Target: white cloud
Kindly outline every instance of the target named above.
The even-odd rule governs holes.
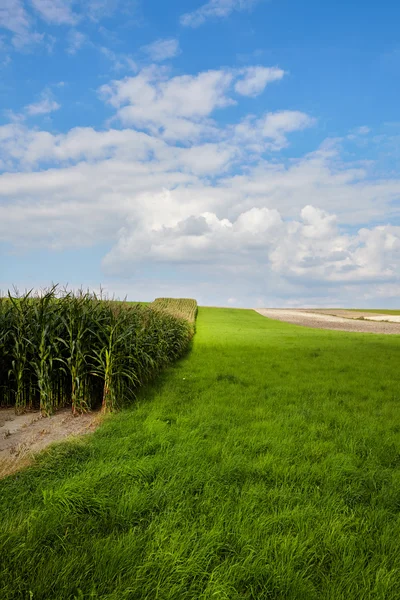
[[[82,47],[86,42],[86,35],[76,30],[71,30],[68,35],[67,40],[68,44],[67,45],[67,52],[72,55],[76,54]]]
[[[187,75],[170,77],[168,69],[152,65],[135,76],[113,81],[101,88],[101,94],[117,111],[117,118],[125,125],[148,129],[153,134],[161,135],[170,140],[187,140],[196,139],[202,136],[224,136],[222,132],[217,130],[214,122],[210,120],[213,112],[236,103],[230,95],[233,87],[242,95],[256,96],[268,83],[283,77],[285,71],[275,68],[253,67],[237,70],[212,70],[193,75]],[[302,127],[287,123],[277,123],[276,128],[281,128],[282,134]],[[250,136],[250,130],[259,125],[249,122],[242,127],[247,130],[246,135]],[[288,112],[286,120],[296,118]],[[250,137],[255,137],[253,130]],[[280,120],[277,115],[274,120]],[[304,113],[292,113],[299,115]]]
[[[341,233],[336,223],[336,217],[309,205],[301,209],[301,220],[283,220],[278,210],[265,207],[255,207],[242,213],[234,220],[217,217],[215,213],[205,212],[165,225],[147,223],[146,230],[137,225],[136,221],[120,230],[117,243],[104,259],[104,267],[111,272],[120,272],[130,268],[137,261],[146,261],[208,264],[212,263],[228,269],[235,265],[245,264],[250,269],[259,264],[266,274],[271,271],[288,280],[348,283],[356,284],[377,282],[400,283],[400,228],[388,225],[361,229],[352,235]],[[171,202],[171,198],[164,194],[163,202]]]
[[[13,33],[12,42],[15,48],[19,49],[25,46],[43,41],[43,35],[31,31],[31,23],[30,18],[21,0],[0,0],[0,28],[3,28]]]
[[[54,249],[91,248],[106,244],[110,249],[103,261],[104,272],[111,277],[135,278],[138,270],[151,273],[162,268],[192,271],[194,263],[200,290],[202,273],[208,282],[207,298],[213,298],[210,281],[212,277],[220,298],[232,298],[244,303],[240,288],[261,303],[296,294],[299,302],[309,297],[315,305],[329,287],[347,296],[356,290],[359,298],[367,296],[375,286],[380,297],[390,297],[400,284],[400,230],[389,223],[399,217],[400,179],[394,176],[378,178],[371,163],[346,164],[339,140],[327,140],[317,151],[298,158],[270,157],[265,153],[287,146],[289,134],[315,124],[313,118],[299,111],[279,111],[258,116],[247,116],[241,123],[219,126],[211,120],[214,110],[232,105],[231,93],[243,72],[228,69],[172,78],[167,68],[153,67],[103,87],[103,93],[120,118],[122,109],[134,110],[126,119],[131,127],[96,130],[89,127],[75,128],[61,134],[29,128],[21,119],[0,127],[0,207],[0,243],[23,252],[37,247]],[[26,112],[40,112],[38,103],[26,107]]]
[[[260,94],[265,88],[268,83],[282,79],[285,74],[283,70],[275,67],[269,68],[261,66],[255,66],[253,67],[248,67],[242,70],[243,77],[236,82],[235,87],[235,91],[240,94],[246,96],[254,97]]]
[[[55,111],[59,109],[61,105],[57,102],[55,100],[50,90],[46,89],[41,95],[41,99],[37,102],[26,106],[24,110],[27,115],[31,116],[35,116],[47,114]]]
[[[173,151],[170,146],[166,146],[163,152],[159,151],[158,156],[161,158],[170,159],[176,168],[180,168],[198,175],[211,176],[216,175],[221,176],[226,170],[239,156],[239,149],[228,143],[222,142],[220,143],[207,143],[201,144],[187,148],[176,148]]]
[[[21,0],[0,0],[0,28],[5,28],[13,34],[12,41],[14,47],[18,50],[24,49],[33,44],[44,44],[50,53],[54,44],[55,38],[50,35],[46,35],[35,30],[35,26],[40,26],[40,22],[35,19],[35,15],[40,17],[48,23],[59,25],[64,24],[75,25],[80,17],[72,11],[71,6],[72,2],[65,0],[29,0],[29,4],[36,14],[29,13],[26,8],[26,4]]]
[[[203,72],[197,75],[186,75],[169,78],[167,72],[162,68],[151,67],[140,72],[137,76],[115,81],[101,88],[102,95],[113,106],[117,109],[117,116],[124,125],[133,125],[137,127],[149,129],[153,134],[161,134],[170,139],[196,138],[204,130],[211,131],[212,127],[206,120],[215,109],[227,106],[234,102],[226,94],[231,85],[233,74],[227,71],[211,71]]]
[[[44,22],[53,25],[67,25],[74,26],[79,22],[89,18],[96,21],[114,12],[117,8],[126,15],[131,15],[136,6],[129,0],[90,0],[86,1],[80,0],[0,0],[0,29],[7,29],[12,35],[11,41],[15,49],[24,51],[34,44],[42,44],[51,54],[55,41],[55,37],[39,31]],[[83,43],[83,34],[77,32],[71,34],[70,48],[73,54]]]
[[[248,10],[261,0],[208,0],[210,1],[201,6],[195,11],[183,14],[180,19],[181,24],[185,26],[196,27],[201,26],[208,18],[224,18],[229,16],[232,12],[237,11]]]
[[[337,284],[350,287],[365,286],[356,293],[371,293],[371,285],[376,285],[382,297],[400,284],[400,228],[387,225],[357,227],[355,232],[349,232],[343,225],[377,217],[388,220],[388,210],[393,199],[400,196],[400,181],[360,181],[361,172],[338,166],[332,153],[320,152],[295,162],[291,165],[260,163],[243,176],[219,176],[220,171],[232,158],[229,147],[209,144],[205,147],[178,148],[146,134],[130,130],[97,132],[89,128],[71,130],[68,134],[56,136],[43,132],[25,130],[21,124],[13,124],[0,129],[0,148],[10,156],[12,148],[15,160],[51,160],[65,165],[43,171],[7,173],[0,176],[0,241],[11,244],[18,238],[18,249],[41,246],[57,249],[82,247],[105,243],[111,244],[112,248],[103,261],[105,272],[111,276],[129,277],[135,273],[138,265],[195,265],[217,273],[227,289],[219,292],[233,296],[232,274],[236,282],[243,277],[260,294],[258,280],[273,282],[278,290],[294,284],[312,287]],[[217,182],[209,182],[208,177],[214,172],[218,177]],[[223,155],[220,165],[214,163],[219,151]],[[379,198],[379,215],[376,211],[376,198]],[[310,198],[315,206],[306,204]]]
[[[160,39],[150,44],[146,45],[141,48],[143,52],[147,54],[152,61],[159,62],[172,58],[176,56],[180,53],[179,44],[177,39]]]
[[[299,111],[293,111],[285,110],[272,113],[267,113],[262,117],[258,119],[252,116],[248,116],[240,123],[234,127],[234,133],[237,141],[245,144],[257,151],[262,151],[267,149],[276,151],[281,149],[288,145],[287,134],[314,126],[316,122],[313,118],[306,114]]]
[[[111,130],[98,132],[91,128],[74,128],[66,134],[54,135],[48,132],[29,129],[17,122],[0,128],[0,158],[9,165],[9,170],[34,168],[40,162],[52,163],[57,165],[83,161],[91,162],[111,158],[116,158],[128,161],[143,161],[150,158],[154,152],[166,153],[167,149],[165,144],[145,134],[131,130]]]
[[[13,125],[0,128],[0,139],[4,155],[21,167],[31,168],[42,161],[58,164],[68,164],[80,161],[94,162],[99,160],[115,158],[126,161],[144,161],[153,159],[157,163],[161,164],[164,171],[175,170],[202,175],[222,174],[237,156],[237,148],[224,143],[210,143],[184,148],[170,146],[163,141],[143,133],[128,129],[99,132],[91,128],[74,128],[66,134],[53,135],[42,131],[31,131],[17,123]]]
[[[349,236],[341,231],[342,224],[385,217],[394,198],[400,195],[400,181],[360,182],[361,172],[343,167],[339,170],[332,153],[319,152],[288,166],[260,162],[244,176],[220,176],[221,172],[235,156],[236,147],[217,143],[183,148],[172,146],[147,134],[131,130],[97,132],[89,128],[71,130],[68,134],[54,136],[46,132],[31,131],[16,123],[0,128],[1,159],[18,161],[27,168],[38,161],[64,164],[46,171],[10,173],[0,176],[0,195],[7,199],[0,211],[0,236],[3,242],[13,243],[17,231],[24,231],[24,236],[18,235],[18,246],[38,244],[53,247],[73,247],[117,240],[105,263],[109,271],[129,273],[137,262],[162,261],[213,263],[228,269],[233,264],[247,264],[250,270],[257,265],[282,277],[328,281],[365,281],[381,274],[380,280],[395,280],[399,229],[383,226],[362,228],[356,235]],[[302,209],[310,199],[316,205],[329,207],[336,215],[309,206]],[[212,172],[219,177],[217,184],[207,181]],[[376,214],[376,198],[381,200]]]
[[[315,120],[306,114],[299,111],[291,111],[285,110],[272,113],[268,113],[261,121],[261,130],[264,137],[276,140],[277,143],[285,144],[285,134],[291,132],[301,130],[309,127],[315,124]]]
[[[291,277],[343,283],[348,282],[355,283],[359,282],[372,283],[376,281],[393,283],[400,282],[400,228],[389,225],[366,228],[362,228],[352,235],[342,234],[336,224],[336,217],[311,206],[306,206],[301,212],[301,221],[290,223],[286,236],[282,236],[270,256],[272,268],[279,273],[285,273],[287,277]]]
[[[52,137],[44,132],[37,132],[24,127],[23,123],[26,117],[33,117],[48,114],[59,109],[61,106],[55,99],[51,88],[45,88],[40,95],[38,101],[25,106],[21,112],[17,113],[11,111],[7,111],[10,123],[0,127],[0,139],[3,143],[3,147],[0,151],[0,157],[3,156],[9,160],[26,161],[25,151],[27,147],[33,139],[44,135]],[[52,87],[62,87],[64,83],[60,82]],[[15,153],[16,148],[20,148],[20,152]]]
[[[71,0],[30,0],[33,7],[47,23],[62,24],[67,24],[72,25],[76,24],[79,19],[78,15],[73,12],[71,7],[72,3]]]

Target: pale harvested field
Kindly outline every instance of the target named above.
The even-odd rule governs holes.
[[[367,313],[336,309],[331,310],[319,309],[271,309],[254,309],[260,314],[266,317],[276,320],[313,328],[366,333],[400,335],[400,320],[399,316],[373,314]]]
[[[52,416],[44,419],[38,411],[28,412],[20,415],[16,415],[13,408],[0,409],[0,477],[15,471],[31,463],[34,455],[54,442],[61,441],[67,438],[91,432],[95,429],[99,421],[99,412],[94,412],[75,417],[72,414],[70,409],[61,409]]]
[[[311,311],[319,314],[323,314],[341,317],[348,319],[361,319],[371,321],[386,321],[400,324],[400,315],[394,315],[374,313],[360,311],[341,309],[299,309],[302,310]]]

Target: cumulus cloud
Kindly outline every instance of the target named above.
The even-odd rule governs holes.
[[[208,0],[210,1],[193,11],[182,15],[180,21],[182,25],[196,28],[201,25],[211,18],[227,18],[232,12],[237,11],[249,10],[261,0]]]
[[[308,205],[301,212],[301,220],[284,222],[277,211],[265,208],[254,208],[240,214],[234,223],[226,219],[218,219],[214,213],[205,213],[196,218],[192,216],[173,227],[150,231],[146,236],[122,229],[117,246],[103,259],[105,267],[111,269],[125,268],[132,263],[132,256],[158,261],[201,262],[213,262],[220,261],[230,268],[233,256],[236,263],[245,261],[249,265],[254,261],[262,263],[265,274],[271,269],[282,277],[307,281],[312,280],[345,283],[399,282],[400,276],[400,228],[389,225],[362,229],[352,236],[341,235],[334,223],[336,218]]]
[[[259,160],[255,162],[253,156],[247,165],[241,142],[234,139],[196,144],[186,147],[169,143],[151,134],[130,129],[97,131],[92,128],[76,128],[63,135],[28,128],[21,121],[0,127],[0,164],[3,170],[11,171],[0,176],[0,194],[9,202],[29,201],[32,208],[54,203],[53,194],[62,199],[65,189],[65,202],[75,200],[77,210],[92,202],[111,203],[120,227],[137,204],[146,213],[146,207],[156,205],[156,213],[168,214],[171,202],[164,199],[173,197],[178,220],[208,212],[226,211],[226,216],[232,223],[241,214],[253,208],[279,208],[283,218],[292,218],[308,203],[338,215],[339,222],[355,225],[360,222],[389,219],[397,214],[395,201],[400,197],[400,182],[395,179],[369,180],[367,170],[341,164],[339,150],[322,149],[305,157],[287,162]],[[164,188],[171,191],[171,195],[160,200],[159,196],[151,196]],[[4,204],[4,224],[7,220],[8,205]],[[142,207],[138,199],[148,192]],[[39,167],[43,163],[51,167],[47,171]],[[43,224],[44,241],[48,222]],[[236,172],[229,171],[232,164],[236,164]],[[193,201],[197,207],[195,213],[191,208]],[[139,221],[143,218],[135,213],[134,218]],[[170,226],[168,221],[161,221],[161,225]],[[25,237],[29,244],[29,227]]]
[[[303,112],[284,110],[271,113],[267,113],[259,119],[253,116],[248,116],[233,128],[235,138],[241,143],[245,143],[255,150],[261,151],[267,149],[277,151],[288,145],[287,134],[297,131],[300,131],[315,125],[316,120]]]
[[[169,145],[164,141],[144,133],[130,129],[118,130],[97,131],[92,128],[74,128],[67,133],[54,135],[46,131],[32,130],[19,121],[0,127],[0,163],[5,171],[34,169],[42,162],[55,165],[67,165],[84,161],[93,163],[100,160],[115,159],[126,161],[153,161],[153,165],[160,165],[161,170],[168,171],[174,169],[205,176],[217,173],[221,175],[238,155],[238,149],[226,143],[207,143],[185,148]]]
[[[262,93],[268,83],[282,79],[285,74],[284,70],[274,67],[270,68],[261,66],[256,66],[252,67],[248,67],[241,70],[243,77],[238,80],[235,85],[235,91],[240,94],[246,96],[254,97]]]
[[[37,116],[47,114],[58,110],[61,106],[54,98],[52,93],[48,88],[42,92],[40,100],[38,102],[27,105],[24,110],[27,115],[32,116]]]
[[[208,130],[205,120],[215,109],[224,107],[234,102],[226,94],[231,84],[233,76],[230,72],[221,70],[213,70],[194,75],[185,75],[169,78],[165,70],[153,66],[140,72],[137,76],[115,81],[101,88],[101,92],[111,105],[117,109],[117,116],[124,125],[133,125],[140,128],[146,128],[155,134],[161,134],[170,139],[188,138],[197,137],[205,126]]]
[[[171,77],[166,69],[154,66],[142,70],[137,76],[114,81],[101,87],[100,93],[117,111],[117,117],[123,124],[148,129],[154,134],[162,135],[169,139],[193,139],[203,135],[216,134],[215,124],[209,119],[214,111],[235,104],[235,100],[230,96],[233,86],[240,95],[254,96],[261,92],[268,83],[283,77],[284,71],[277,68],[253,67],[237,70],[212,70],[193,75],[186,75]]]
[[[176,39],[161,39],[147,45],[141,47],[142,50],[152,61],[157,62],[161,62],[168,59],[172,58],[176,56],[180,53],[179,45],[179,41]]]
[[[215,213],[205,212],[199,215],[192,215],[169,226],[153,226],[144,230],[135,224],[120,229],[117,243],[104,259],[104,267],[111,271],[127,270],[136,261],[144,261],[217,264],[230,270],[233,264],[245,264],[251,269],[253,264],[261,266],[266,277],[270,270],[289,280],[347,283],[363,283],[386,282],[391,284],[400,282],[400,227],[388,225],[361,229],[352,235],[342,233],[337,225],[335,216],[309,205],[301,210],[300,219],[284,220],[277,210],[264,207],[254,207],[242,213],[234,220],[218,217]]]
[[[36,172],[3,173],[0,177],[0,195],[4,198],[0,211],[0,240],[11,244],[19,231],[18,248],[39,245],[52,248],[82,247],[113,240],[113,247],[104,259],[103,266],[107,273],[116,275],[133,273],[138,264],[158,263],[210,265],[228,273],[233,267],[263,278],[276,277],[286,281],[330,283],[395,285],[399,283],[400,247],[400,229],[388,224],[358,228],[350,234],[344,224],[364,218],[374,209],[375,197],[380,197],[381,219],[386,215],[392,198],[400,194],[400,181],[360,182],[360,172],[338,171],[330,153],[315,153],[289,167],[282,165],[257,165],[245,176],[221,176],[217,185],[207,181],[212,168],[205,163],[200,168],[198,156],[227,151],[219,146],[181,148],[172,146],[147,134],[130,130],[99,132],[89,128],[77,129],[59,136],[32,131],[28,146],[15,144],[16,130],[22,124],[14,124],[0,130],[1,147],[7,149],[10,138],[14,137],[14,152],[18,159],[60,160],[65,166]],[[304,203],[311,197],[320,204],[331,204],[331,211]],[[228,164],[232,157],[228,154],[220,162]]]
[[[267,154],[288,145],[290,135],[315,123],[313,118],[299,111],[279,111],[246,117],[239,123],[219,125],[211,119],[215,110],[231,107],[236,84],[247,75],[241,70],[226,69],[185,76],[171,76],[169,70],[155,66],[103,87],[102,93],[121,120],[120,110],[133,109],[124,128],[109,127],[99,130],[89,127],[75,128],[60,134],[29,127],[27,121],[17,120],[0,127],[0,225],[0,242],[12,249],[17,242],[20,253],[38,247],[58,250],[109,246],[102,265],[109,277],[136,278],[137,270],[188,269],[196,264],[196,281],[200,281],[202,272],[210,285],[211,272],[220,298],[238,298],[238,288],[245,288],[253,299],[265,304],[266,291],[275,290],[278,297],[297,295],[302,303],[307,296],[314,299],[328,287],[369,292],[374,285],[382,298],[400,286],[399,228],[389,223],[399,216],[400,180],[394,177],[377,178],[372,165],[345,163],[340,141],[325,141],[316,151],[298,158]],[[39,102],[30,105],[32,114],[39,114]],[[214,297],[207,287],[208,298]]]
[[[291,111],[286,110],[273,113],[267,113],[258,125],[261,125],[262,136],[273,139],[283,140],[286,133],[307,128],[314,124],[315,120],[311,118],[306,114],[299,111]]]
[[[336,217],[311,206],[306,206],[301,212],[301,220],[290,224],[286,235],[280,239],[270,256],[272,267],[276,272],[285,273],[287,277],[301,278],[342,283],[398,282],[400,278],[400,228],[388,225],[359,229],[355,235],[342,234],[336,224]]]

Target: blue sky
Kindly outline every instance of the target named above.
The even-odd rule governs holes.
[[[400,293],[400,43],[398,35],[400,5],[394,1],[337,3],[285,0],[134,0],[0,0],[0,289],[48,286],[51,282],[95,288],[101,285],[112,294],[139,300],[164,295],[196,297],[200,303],[239,306],[397,306]]]

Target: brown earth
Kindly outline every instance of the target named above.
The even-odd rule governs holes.
[[[260,314],[264,316],[275,320],[287,322],[298,325],[313,328],[354,332],[381,334],[396,334],[400,335],[400,323],[393,317],[389,315],[374,315],[370,313],[356,312],[337,309],[332,310],[318,309],[254,309]],[[379,316],[382,320],[374,319]]]
[[[56,412],[53,416],[45,418],[37,411],[27,412],[21,415],[16,415],[13,408],[2,408],[0,412],[0,478],[32,463],[34,455],[48,446],[49,444],[75,436],[90,433],[100,424],[100,412],[93,412],[74,417],[69,409],[63,409]]]

